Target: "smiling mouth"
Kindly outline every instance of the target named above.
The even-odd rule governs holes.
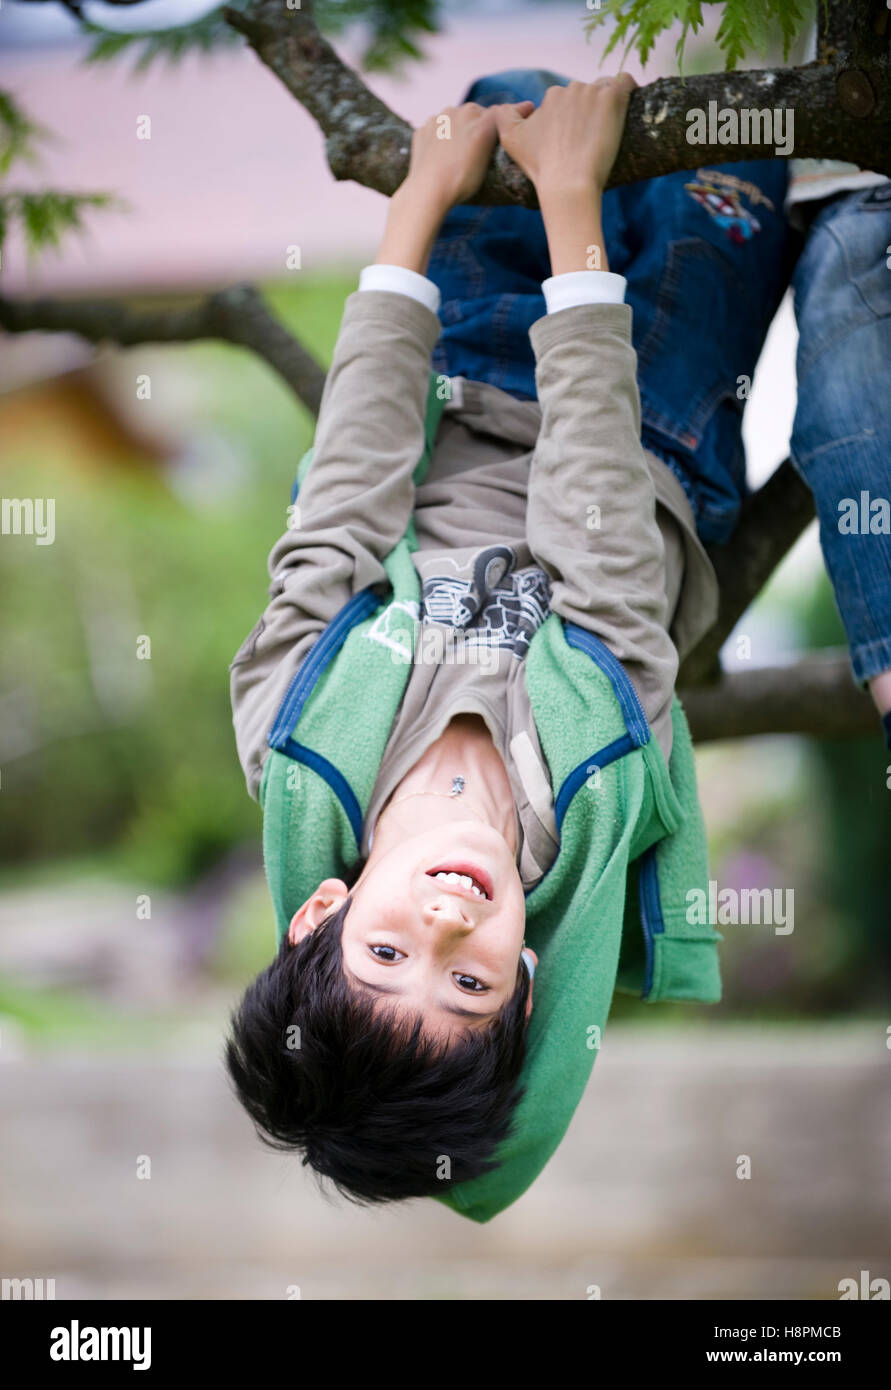
[[[493,887],[491,879],[488,874],[477,866],[461,863],[438,866],[426,872],[427,876],[433,878],[444,887],[470,896],[488,901],[493,901]]]

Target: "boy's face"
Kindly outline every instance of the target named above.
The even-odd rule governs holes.
[[[372,855],[351,893],[340,880],[327,879],[292,919],[289,935],[293,945],[352,897],[342,930],[342,952],[345,975],[355,988],[370,991],[395,1010],[424,1015],[426,1035],[448,1040],[472,1028],[484,1028],[514,994],[525,925],[524,893],[515,861],[502,835],[475,819],[424,830],[386,851]]]

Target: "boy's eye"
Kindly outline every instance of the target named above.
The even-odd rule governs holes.
[[[489,988],[474,977],[467,975],[457,974],[455,977],[460,987],[475,992],[484,992]]]
[[[404,953],[391,946],[382,944],[370,944],[368,948],[375,958],[386,963],[392,963],[399,959],[406,958]],[[460,988],[472,992],[487,992],[489,987],[475,977],[464,974],[455,974],[455,978]]]
[[[370,945],[369,949],[377,958],[386,962],[392,962],[399,958],[404,958],[404,954],[389,945]]]

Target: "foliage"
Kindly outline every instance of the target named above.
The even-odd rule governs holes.
[[[0,90],[0,175],[5,175],[16,160],[25,160],[34,164],[37,158],[35,146],[38,140],[48,141],[53,139],[52,132],[28,118],[9,93]]]
[[[166,59],[173,64],[192,52],[206,53],[228,45],[240,44],[244,39],[225,21],[222,6],[193,23],[156,30],[127,32],[110,31],[95,23],[82,20],[81,28],[93,41],[87,55],[87,62],[107,62],[126,54],[134,58],[134,71],[143,71],[159,59]],[[244,3],[229,6],[235,9],[244,8]]]
[[[616,23],[604,56],[623,43],[626,54],[633,46],[645,64],[659,35],[678,23],[682,26],[676,49],[679,65],[683,59],[687,37],[703,27],[703,4],[721,4],[722,12],[716,41],[729,71],[750,54],[764,54],[779,40],[787,59],[792,41],[802,30],[810,9],[800,0],[604,0],[597,8],[586,28],[589,32],[609,18]],[[358,21],[367,33],[361,64],[368,70],[389,70],[403,61],[423,58],[418,42],[424,35],[439,32],[441,7],[437,0],[318,0],[312,12],[323,34],[337,35]],[[175,61],[191,51],[205,52],[238,41],[238,35],[226,21],[224,4],[193,24],[151,32],[111,33],[95,23],[84,23],[84,30],[95,39],[88,59],[101,62],[127,52],[134,53],[138,70],[163,57]],[[234,0],[229,9],[244,9],[249,0]]]
[[[0,191],[0,249],[14,221],[21,224],[29,257],[32,261],[38,252],[58,248],[65,233],[83,230],[83,213],[90,208],[125,207],[124,201],[105,193],[67,193],[54,190],[17,190],[1,186]],[[0,177],[5,178],[16,162],[39,163],[37,145],[54,139],[51,132],[28,117],[8,92],[0,91]]]
[[[367,35],[361,64],[368,70],[389,70],[406,59],[415,60],[424,57],[417,39],[439,29],[437,0],[318,0],[313,9],[314,18],[323,34],[337,35],[356,22],[363,26]],[[134,55],[136,70],[143,70],[160,58],[175,62],[191,52],[205,52],[243,42],[242,37],[226,22],[225,9],[244,10],[248,0],[233,0],[229,5],[221,5],[195,23],[159,30],[128,33],[111,32],[94,23],[83,22],[82,28],[94,39],[87,61],[106,61],[127,53]]]
[[[440,31],[437,0],[370,0],[323,0],[314,11],[322,31],[335,35],[357,20],[366,25],[368,36],[361,63],[368,70],[389,70],[405,60],[418,60],[424,56],[417,42],[423,35]]]
[[[623,59],[633,47],[645,65],[658,36],[679,22],[682,28],[674,50],[681,66],[688,34],[697,34],[703,23],[703,5],[717,0],[605,0],[586,27],[588,34],[608,18],[615,20],[615,28],[604,53],[605,58],[619,45],[624,43]],[[743,58],[753,54],[766,55],[778,38],[782,42],[784,58],[788,59],[791,44],[803,27],[808,16],[799,0],[722,0],[723,11],[716,37],[727,70],[733,70]]]

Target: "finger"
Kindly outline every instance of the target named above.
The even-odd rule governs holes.
[[[605,89],[624,94],[628,94],[637,87],[636,81],[629,72],[622,72],[612,76],[602,76],[589,85],[595,89]]]
[[[532,103],[496,105],[490,108],[493,113],[499,137],[503,141],[513,130],[522,125],[529,112],[521,113],[517,106],[532,106]]]

